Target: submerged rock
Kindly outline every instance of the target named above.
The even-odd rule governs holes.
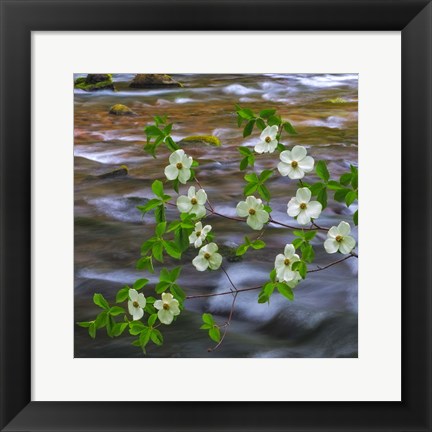
[[[138,115],[128,107],[122,104],[115,104],[110,108],[109,113],[109,114],[113,115],[122,116],[133,116]]]
[[[118,177],[127,176],[128,174],[128,167],[124,165],[121,166],[121,167],[110,172],[99,175],[97,177],[101,179],[115,178]]]
[[[75,79],[74,87],[86,91],[111,90],[116,91],[113,83],[111,74],[88,74],[87,77],[83,77]]]
[[[134,88],[146,88],[169,87],[183,87],[183,85],[172,78],[168,75],[164,74],[137,74],[134,78],[132,82],[130,83],[129,87]]]
[[[179,142],[181,143],[194,144],[202,144],[209,145],[217,147],[221,147],[221,143],[218,137],[211,135],[199,135],[197,136],[191,136],[184,138]]]

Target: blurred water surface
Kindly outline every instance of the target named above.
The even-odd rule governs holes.
[[[189,144],[185,150],[201,163],[197,174],[212,203],[219,212],[234,216],[236,203],[241,200],[242,175],[239,171],[238,145],[254,146],[258,138],[258,132],[244,140],[236,122],[234,103],[253,109],[277,108],[280,115],[293,123],[300,135],[282,139],[289,146],[302,144],[314,158],[326,160],[332,175],[336,178],[352,164],[357,165],[358,79],[356,74],[236,75],[175,75],[176,79],[184,84],[184,88],[140,90],[127,87],[134,74],[113,74],[118,92],[104,91],[89,93],[75,90],[75,147],[75,321],[93,320],[98,310],[92,303],[93,292],[101,292],[112,302],[118,289],[148,275],[134,269],[141,245],[154,230],[152,216],[142,218],[136,207],[152,196],[150,188],[152,180],[162,177],[169,153],[163,149],[155,160],[142,150],[145,140],[143,127],[151,122],[154,115],[167,115],[174,124],[173,137],[177,140],[190,135],[217,135],[223,144],[221,148]],[[186,310],[172,326],[163,326],[165,344],[161,347],[149,347],[148,357],[357,357],[357,259],[351,259],[326,270],[311,274],[296,289],[294,303],[274,294],[269,305],[257,303],[257,290],[239,294],[229,333],[220,349],[208,354],[207,349],[212,345],[205,333],[199,329],[202,312],[212,312],[221,323],[225,321],[231,305],[231,295],[187,301]],[[238,287],[253,286],[266,281],[276,256],[293,237],[286,229],[270,225],[265,234],[266,250],[249,252],[241,262],[224,262],[224,266]],[[131,346],[131,336],[110,339],[99,332],[95,341],[91,340],[85,330],[75,326],[75,357],[143,357],[141,349]],[[230,287],[223,272],[198,273],[190,263],[196,252],[192,250],[185,254],[180,283],[188,295],[225,291]],[[295,181],[276,175],[269,180],[274,219],[287,223],[292,222],[286,213],[286,204],[296,191]],[[208,216],[218,244],[234,245],[242,243],[243,235],[256,235],[246,224]],[[319,220],[322,226],[330,226],[342,220],[352,221],[352,211],[331,200]],[[316,262],[323,265],[338,259],[325,253],[322,244],[326,234],[317,234]],[[126,104],[138,114],[134,118],[108,115],[109,108],[116,103]],[[96,176],[117,168],[124,163],[129,167],[129,176],[101,179]],[[255,167],[259,170],[276,166],[278,158],[275,154],[260,157]],[[168,218],[176,218],[177,211],[168,210]],[[173,260],[167,260],[167,267],[177,265]],[[153,284],[143,291],[150,295]]]

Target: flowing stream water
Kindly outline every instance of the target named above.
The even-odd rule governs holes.
[[[145,141],[144,126],[151,123],[154,115],[167,115],[174,124],[172,135],[175,140],[192,135],[217,135],[223,144],[220,148],[199,144],[188,144],[184,150],[201,164],[196,174],[217,212],[235,217],[235,206],[242,198],[243,174],[239,170],[240,155],[235,148],[240,145],[252,147],[258,142],[259,132],[244,139],[236,121],[235,102],[256,111],[266,108],[274,108],[297,128],[298,136],[284,136],[283,142],[290,146],[301,143],[315,160],[326,160],[332,177],[337,178],[358,160],[358,78],[356,74],[320,75],[303,74],[287,75],[175,75],[176,79],[184,84],[184,88],[132,89],[128,87],[133,74],[113,74],[117,91],[84,92],[76,89],[74,98],[75,228],[75,321],[93,320],[99,310],[92,302],[93,293],[100,292],[113,303],[117,290],[143,276],[151,280],[143,293],[151,295],[157,277],[135,269],[141,245],[153,233],[154,223],[152,215],[142,217],[136,207],[152,196],[150,185],[156,179],[164,179],[163,171],[170,153],[164,148],[155,160],[143,151]],[[258,291],[240,293],[226,338],[218,350],[207,352],[214,345],[200,328],[202,312],[211,312],[220,323],[226,322],[232,302],[231,295],[186,300],[186,309],[173,325],[161,327],[166,343],[161,347],[149,346],[147,357],[358,357],[357,287],[357,259],[353,258],[308,276],[295,290],[295,301],[291,302],[277,294],[273,295],[269,304],[257,304]],[[289,230],[270,224],[263,237],[268,246],[262,250],[248,252],[241,261],[224,259],[224,267],[240,289],[267,281],[276,256],[293,238]],[[141,350],[131,345],[133,337],[126,335],[111,340],[100,330],[95,340],[90,339],[86,329],[75,326],[75,357],[143,357]],[[184,266],[179,282],[189,296],[229,290],[229,282],[222,271],[198,273],[190,262],[197,252],[191,249],[181,259]],[[295,194],[296,182],[277,173],[267,182],[272,194],[273,219],[295,225],[295,221],[286,214],[287,201]],[[204,221],[211,224],[218,244],[232,246],[241,244],[245,234],[253,238],[258,235],[244,223],[211,216]],[[344,219],[352,225],[353,205],[349,210],[342,204],[329,199],[329,205],[318,220],[321,226],[329,227]],[[327,235],[319,232],[315,240],[316,261],[311,268],[337,260],[338,256],[326,254],[322,244]],[[108,114],[110,107],[117,103],[128,105],[138,116],[115,116]],[[256,169],[274,168],[279,160],[275,153],[257,158]],[[127,164],[129,175],[102,179],[97,176],[116,169]],[[166,212],[169,220],[175,219],[179,212],[174,207]],[[167,258],[165,266],[172,268],[179,263]],[[313,173],[306,179],[317,180]],[[187,186],[179,191],[185,195]],[[352,233],[357,239],[357,228]]]

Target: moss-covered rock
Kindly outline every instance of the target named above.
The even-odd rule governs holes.
[[[180,143],[187,144],[202,144],[209,145],[217,147],[221,146],[221,143],[218,137],[211,135],[198,135],[196,136],[191,136],[184,138],[180,141]]]
[[[337,98],[331,99],[326,100],[327,103],[338,104],[344,104],[349,102],[345,99],[338,97]]]
[[[116,90],[113,83],[111,74],[88,74],[87,77],[80,77],[75,80],[74,87],[86,91],[111,90]]]
[[[101,179],[115,178],[118,177],[127,176],[129,171],[127,166],[126,165],[122,165],[121,167],[110,172],[102,174],[98,176],[97,177]]]
[[[134,116],[137,114],[128,107],[122,104],[116,104],[112,106],[109,111],[109,114],[113,115],[122,116]]]
[[[130,83],[129,87],[134,88],[147,88],[170,87],[183,87],[182,84],[174,80],[171,76],[164,74],[137,74],[134,78],[132,82]]]

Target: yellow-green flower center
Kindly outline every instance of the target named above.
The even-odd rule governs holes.
[[[191,203],[192,205],[196,205],[197,204],[197,200],[195,197],[191,199]]]
[[[284,261],[284,263],[286,266],[290,265],[290,261],[287,257]]]
[[[139,307],[139,303],[136,301],[134,301],[133,304],[134,307],[137,308]]]
[[[343,240],[343,236],[339,235],[337,236],[335,237],[337,238],[335,238],[337,242],[341,242]]]
[[[165,310],[169,310],[170,306],[169,308],[169,304],[165,303],[163,305],[163,309]]]
[[[255,210],[251,208],[250,210],[249,208],[249,214],[251,215],[255,215],[256,213],[256,211]]]
[[[180,162],[176,164],[177,169],[179,169],[179,170],[183,168],[182,162],[181,164]]]
[[[298,166],[298,162],[296,161],[292,161],[291,164],[292,167],[295,168]]]
[[[205,253],[204,258],[208,260],[211,256],[209,253]]]
[[[201,231],[197,231],[196,234],[197,237],[200,237],[201,235]]]
[[[270,143],[272,140],[270,136],[268,136],[265,138],[265,142],[267,143]]]
[[[301,203],[300,205],[300,209],[304,210],[304,209],[308,208],[307,207],[306,203]]]

